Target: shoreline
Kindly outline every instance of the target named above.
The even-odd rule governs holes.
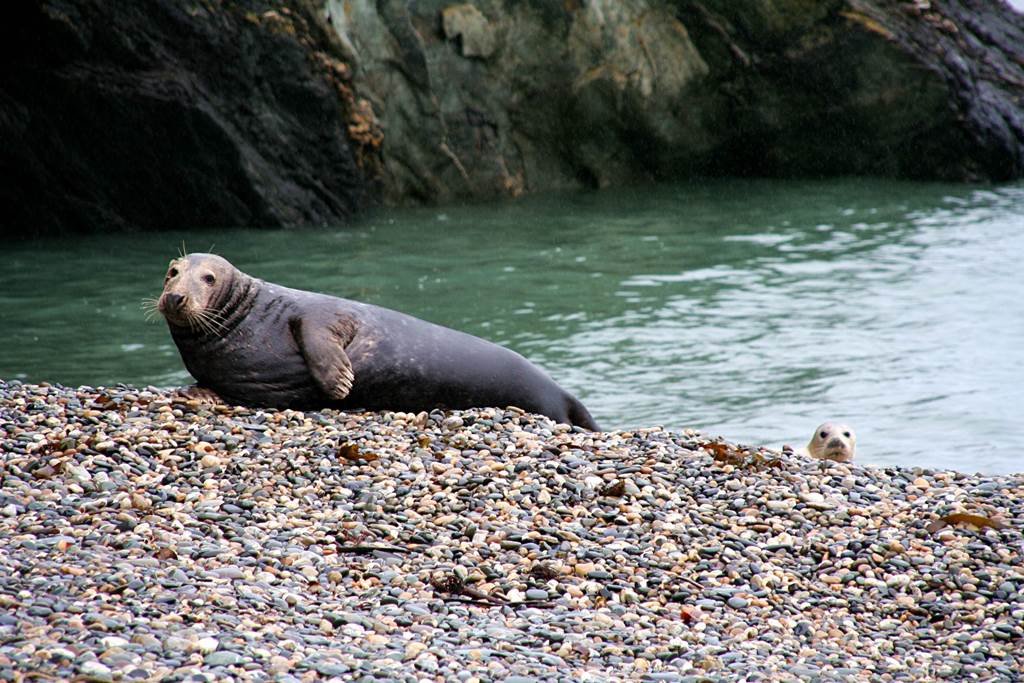
[[[918,680],[922,678],[1012,678],[1024,670],[1024,475],[982,475],[917,468],[874,468],[817,461],[656,428],[604,433],[584,433],[514,409],[477,409],[427,414],[272,411],[206,404],[153,388],[72,388],[0,382],[0,672],[95,680],[305,680],[309,678],[416,680],[764,680],[817,677],[833,680]],[[928,525],[955,512],[1005,523],[1003,528]]]

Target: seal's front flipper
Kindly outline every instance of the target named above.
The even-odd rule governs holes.
[[[340,401],[347,397],[354,381],[354,372],[345,348],[354,335],[355,328],[350,321],[340,318],[333,321],[324,323],[317,320],[304,320],[300,318],[294,318],[288,322],[292,334],[316,384],[331,398]]]
[[[197,400],[207,403],[218,404],[222,404],[226,403],[216,392],[211,389],[195,384],[178,390],[179,393],[188,399]]]

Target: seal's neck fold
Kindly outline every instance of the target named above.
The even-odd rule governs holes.
[[[235,274],[230,287],[226,287],[222,295],[214,304],[221,325],[219,329],[219,336],[223,336],[230,332],[242,322],[251,310],[256,300],[258,288],[258,282],[241,272]]]

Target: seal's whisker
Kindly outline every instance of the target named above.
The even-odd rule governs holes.
[[[202,309],[203,314],[213,318],[224,318],[225,313],[213,307],[208,306]]]
[[[205,318],[204,323],[211,333],[222,335],[227,331],[225,326],[222,324]]]
[[[142,300],[141,307],[144,312],[144,317],[147,322],[151,322],[155,320],[159,313],[159,299],[148,297]]]
[[[217,332],[211,323],[207,320],[200,318],[198,322],[200,326],[207,335],[212,335],[216,336]]]
[[[219,317],[209,317],[211,324],[215,325],[219,332],[223,333],[229,330],[226,322],[223,318]]]
[[[210,319],[219,323],[224,321],[224,314],[215,308],[206,307],[200,310],[200,314]]]
[[[212,319],[222,322],[226,321],[227,318],[225,313],[217,309],[211,307],[207,307],[203,309],[203,314]]]
[[[203,309],[195,316],[198,323],[207,334],[216,335],[221,335],[227,331],[226,324],[217,318],[217,314],[209,309]]]
[[[205,332],[208,331],[208,326],[207,322],[204,317],[202,309],[191,314],[190,313],[190,318],[195,324],[199,329]]]

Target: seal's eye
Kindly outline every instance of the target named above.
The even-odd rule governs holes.
[[[175,268],[171,268],[168,273],[168,278],[172,278],[177,276],[179,271]]]
[[[828,434],[827,431],[821,431],[819,435],[821,437],[820,438],[824,439],[827,438]]]
[[[213,285],[215,283],[215,279],[214,275],[207,273],[202,278],[205,283],[209,285]]]
[[[851,436],[851,434],[849,431],[845,431],[847,432],[844,432],[844,436],[848,438],[852,437]]]

